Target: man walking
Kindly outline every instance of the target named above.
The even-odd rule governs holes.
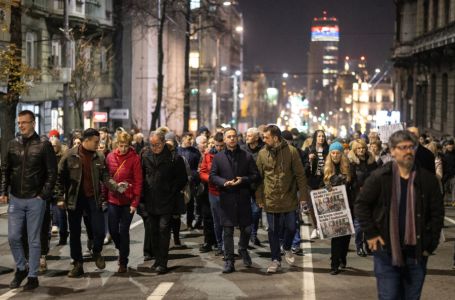
[[[223,227],[223,233],[225,256],[225,266],[222,273],[231,273],[235,271],[234,262],[234,227],[239,226],[240,230],[239,249],[239,253],[243,260],[244,265],[248,267],[252,265],[251,259],[248,253],[247,248],[251,233],[252,217],[250,199],[251,196],[250,185],[258,181],[258,172],[252,156],[240,148],[238,144],[238,138],[236,129],[230,128],[225,131],[224,138],[226,149],[217,153],[213,160],[209,180],[220,190],[220,221]]]
[[[437,178],[429,171],[420,166],[415,160],[417,143],[416,139],[409,131],[397,131],[390,138],[389,143],[394,161],[388,163],[376,171],[368,178],[355,203],[355,214],[366,237],[368,244],[374,255],[374,269],[377,282],[378,294],[378,299],[419,299],[425,278],[428,256],[434,252],[438,245],[444,218],[444,208]]]
[[[165,134],[159,131],[151,132],[150,139],[150,147],[151,151],[147,151],[142,154],[143,188],[143,200],[148,216],[147,220],[151,233],[151,237],[152,251],[156,259],[152,268],[159,274],[163,274],[167,272],[168,257],[172,216],[179,213],[179,208],[183,201],[183,190],[188,180],[185,164],[183,158],[170,148],[165,142]]]
[[[0,203],[6,203],[9,197],[8,216],[8,234],[10,246],[17,268],[14,278],[10,284],[10,288],[18,288],[28,274],[28,280],[23,290],[31,290],[39,286],[37,275],[39,266],[41,249],[40,238],[40,233],[46,206],[46,201],[50,201],[57,176],[57,167],[56,156],[50,142],[45,139],[39,137],[35,130],[35,114],[27,109],[19,113],[17,124],[21,134],[9,143],[7,152],[3,161],[0,191]],[[23,249],[22,236],[25,225],[29,244],[28,267],[27,271],[27,261]]]
[[[75,278],[80,277],[84,274],[81,241],[81,221],[84,214],[87,215],[93,234],[93,256],[96,266],[100,269],[105,269],[105,262],[101,253],[105,236],[105,227],[104,214],[102,210],[102,205],[105,201],[101,188],[101,184],[103,184],[112,191],[123,193],[129,185],[122,182],[118,184],[109,176],[108,170],[105,165],[105,159],[103,154],[97,151],[100,140],[100,133],[96,129],[88,128],[82,133],[82,144],[67,151],[59,162],[57,187],[58,201],[57,205],[62,208],[66,207],[68,211],[68,217],[70,236],[70,255],[74,262],[73,267],[68,273],[68,277]]]
[[[270,243],[272,263],[267,270],[268,273],[276,273],[281,266],[280,234],[284,229],[284,236],[283,247],[285,254],[285,258],[288,264],[293,264],[295,260],[291,250],[292,243],[296,229],[296,216],[295,212],[299,204],[298,197],[302,203],[308,201],[309,193],[305,173],[301,159],[296,148],[290,145],[282,138],[280,129],[275,125],[268,125],[264,131],[264,141],[267,146],[260,151],[256,162],[260,175],[263,180],[262,184],[259,186],[256,199],[259,206],[264,209],[267,214],[269,243]]]

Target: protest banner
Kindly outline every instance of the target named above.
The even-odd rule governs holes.
[[[383,143],[388,143],[390,137],[394,132],[405,129],[403,123],[395,123],[397,124],[393,124],[381,126],[378,127],[378,132],[380,139],[382,142]]]
[[[311,192],[311,198],[321,239],[331,238],[341,236],[354,234],[354,229],[345,186],[342,185],[333,187],[330,190],[324,189],[315,190]]]

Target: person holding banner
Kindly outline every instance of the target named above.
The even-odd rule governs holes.
[[[418,164],[416,160],[417,139],[410,132],[402,130],[392,134],[389,143],[394,161],[388,163],[373,173],[366,181],[355,202],[355,214],[366,237],[368,244],[374,255],[374,270],[377,282],[378,299],[420,299],[421,292],[425,278],[428,258],[436,249],[439,243],[440,235],[444,220],[444,205],[436,176]]]
[[[349,204],[352,213],[353,200],[352,202],[351,185],[352,176],[349,159],[343,152],[343,148],[342,144],[338,142],[333,142],[329,148],[329,154],[326,159],[324,167],[324,184],[329,189],[334,186],[345,185]],[[337,275],[341,266],[342,270],[346,267],[347,257],[351,235],[345,235],[332,238],[331,241],[331,268],[330,275]]]

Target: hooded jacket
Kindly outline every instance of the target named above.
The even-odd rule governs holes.
[[[302,162],[297,149],[283,140],[279,146],[275,148],[265,147],[260,151],[256,162],[262,181],[258,188],[256,195],[256,200],[259,206],[263,206],[266,212],[275,213],[279,213],[290,212],[296,210],[298,206],[298,200],[297,193],[298,191],[301,201],[308,201],[309,195],[305,173]]]
[[[128,182],[130,187],[122,194],[115,191],[108,191],[108,195],[107,198],[109,203],[120,206],[129,205],[137,208],[139,204],[142,188],[142,169],[140,159],[136,153],[134,148],[129,148],[127,153],[122,156],[117,148],[107,156],[106,163],[110,175],[117,183],[124,182]]]

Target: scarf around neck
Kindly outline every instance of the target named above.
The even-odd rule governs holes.
[[[390,217],[389,226],[392,256],[392,265],[397,266],[403,266],[404,264],[403,254],[400,243],[399,228],[399,211],[401,195],[401,179],[397,162],[393,162],[392,169],[393,173],[392,192],[390,211]],[[414,182],[416,174],[415,168],[413,168],[410,174],[407,185],[405,227],[404,245],[411,246],[416,246],[415,208],[415,203]]]

